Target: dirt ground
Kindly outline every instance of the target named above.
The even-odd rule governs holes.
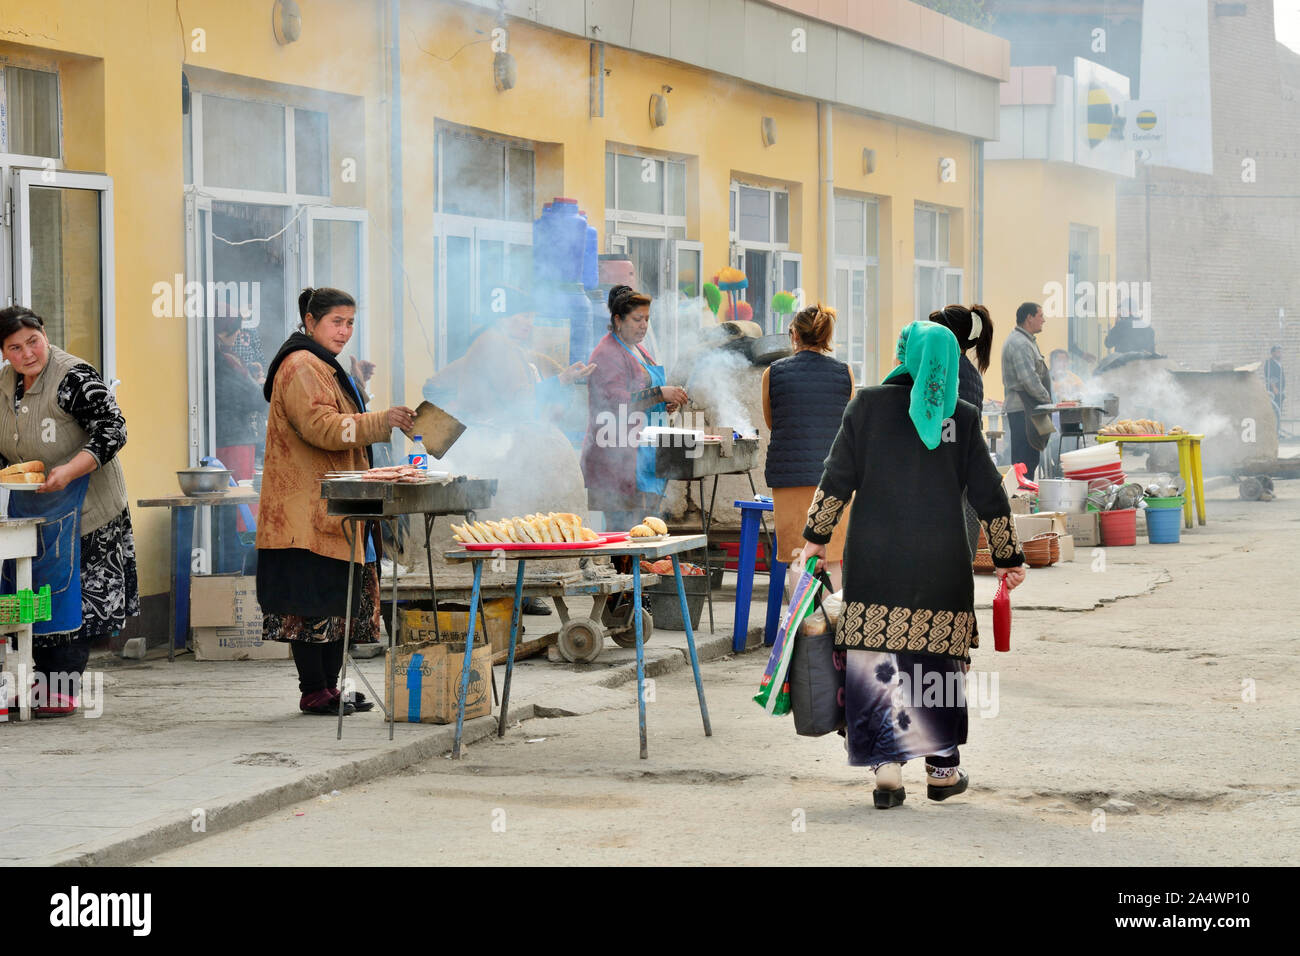
[[[145,865],[329,864],[342,855],[363,864],[952,864],[1190,865],[1293,864],[1300,855],[1300,785],[1295,748],[1300,702],[1296,687],[1295,572],[1300,562],[1300,482],[1279,482],[1277,502],[1239,503],[1231,486],[1212,495],[1210,527],[1190,533],[1183,546],[1108,549],[1106,561],[1145,561],[1170,571],[1151,592],[1084,612],[1041,610],[1015,614],[1012,654],[976,650],[973,669],[997,678],[996,714],[972,713],[970,740],[962,755],[973,780],[969,793],[941,804],[926,801],[922,765],[905,767],[906,803],[885,813],[871,808],[871,773],[846,766],[840,738],[798,739],[788,719],[767,718],[751,700],[766,656],[755,652],[705,665],[704,680],[714,733],[704,738],[689,668],[657,679],[648,712],[650,758],[638,760],[634,685],[625,686],[623,705],[579,716],[530,720],[470,749],[462,762],[439,758],[335,796],[323,796],[147,861]]]

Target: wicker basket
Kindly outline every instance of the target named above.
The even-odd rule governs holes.
[[[1036,568],[1047,567],[1059,560],[1059,535],[1055,532],[1044,532],[1023,543],[1022,547],[1028,566]]]
[[[987,549],[978,549],[972,566],[974,573],[994,573],[995,567],[992,556],[991,551]]]

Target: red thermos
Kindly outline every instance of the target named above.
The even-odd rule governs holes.
[[[1004,576],[999,581],[999,585],[993,601],[994,646],[996,651],[1005,652],[1010,650],[1010,638],[1011,612],[1009,600],[1009,593]]]

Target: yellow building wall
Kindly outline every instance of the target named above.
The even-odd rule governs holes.
[[[972,140],[952,134],[904,126],[845,109],[833,110],[834,183],[837,192],[879,199],[880,288],[878,294],[877,378],[864,384],[876,384],[895,364],[894,345],[901,330],[915,318],[915,205],[919,203],[943,207],[950,211],[950,264],[964,270],[965,305],[972,301],[974,286],[976,147]],[[943,158],[955,159],[956,181],[941,182],[940,163]],[[865,172],[863,149],[875,150],[875,172]]]
[[[986,398],[1004,399],[1000,355],[1008,334],[1015,328],[1015,310],[1026,300],[1045,305],[1052,290],[1048,283],[1066,287],[1069,262],[1069,234],[1072,223],[1098,229],[1098,256],[1109,258],[1111,282],[1115,279],[1115,176],[1074,165],[1034,160],[998,160],[985,164],[984,303],[989,307],[995,326],[992,362],[984,377]],[[1068,348],[1068,321],[1064,308],[1053,310],[1044,305],[1046,324],[1036,340],[1045,359],[1053,349]]]
[[[141,595],[168,592],[168,521],[166,509],[136,507],[135,500],[179,493],[174,471],[188,465],[188,372],[186,319],[153,317],[154,285],[186,272],[182,143],[181,72],[191,66],[285,84],[346,92],[379,103],[383,88],[381,23],[372,5],[344,0],[314,0],[306,9],[303,41],[282,47],[275,42],[270,25],[270,5],[259,0],[181,0],[180,5],[90,0],[6,0],[0,4],[0,54],[60,70],[66,170],[106,173],[113,178],[114,202],[116,352],[119,401],[128,423],[129,441],[122,454],[136,536]],[[357,146],[378,158],[369,168],[383,176],[385,142],[382,125]],[[371,271],[376,291],[386,291],[387,261],[380,243],[371,245]],[[346,38],[347,56],[332,55],[321,36]],[[382,333],[371,342],[377,354],[388,354]],[[382,221],[387,209],[380,203],[370,214]]]
[[[180,4],[83,0],[0,0],[0,55],[28,58],[61,72],[66,169],[107,173],[114,182],[117,377],[130,435],[123,457],[137,538],[142,595],[167,592],[167,510],[135,507],[135,500],[177,493],[174,471],[188,464],[187,320],[153,317],[153,286],[187,270],[180,84],[186,70],[195,89],[306,104],[323,91],[331,114],[331,158],[335,204],[364,206],[369,212],[369,289],[360,291],[372,320],[369,353],[379,366],[371,388],[378,408],[390,405],[392,341],[388,164],[387,29],[384,3],[320,0],[302,4],[302,40],[284,47],[273,40],[268,0],[181,0]],[[508,48],[517,63],[517,86],[504,94],[493,87],[491,33],[496,17],[452,2],[403,2],[400,41],[403,124],[404,373],[400,391],[413,406],[435,363],[424,338],[434,339],[435,126],[442,121],[537,142],[536,208],[556,194],[575,198],[597,227],[604,252],[604,156],[610,143],[688,157],[688,237],[702,241],[706,275],[729,263],[728,198],[732,179],[791,187],[791,250],[801,253],[805,299],[816,300],[822,282],[817,103],[752,87],[678,63],[607,47],[604,117],[589,116],[589,41],[509,20]],[[878,373],[892,366],[892,340],[913,314],[913,206],[919,200],[953,210],[952,262],[965,269],[968,298],[974,287],[973,145],[970,140],[835,109],[833,142],[836,189],[881,198]],[[667,126],[652,130],[648,116],[650,96],[669,86]],[[957,183],[940,183],[939,157],[958,160]],[[338,174],[343,158],[357,159],[358,183],[343,183]],[[775,119],[778,140],[767,148],[761,142],[761,118]],[[862,148],[877,150],[876,173],[862,171]]]

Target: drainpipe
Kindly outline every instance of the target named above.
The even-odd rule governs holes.
[[[975,286],[973,302],[983,303],[984,227],[985,198],[984,191],[984,140],[979,140],[976,145],[975,157],[976,177],[976,201],[977,205],[976,224],[976,250]]]
[[[400,0],[390,0],[388,9],[389,43],[388,47],[390,126],[389,161],[389,176],[391,255],[390,272],[391,325],[392,329],[390,358],[392,405],[406,404],[404,356],[404,322],[403,318],[404,288],[402,273],[404,262],[404,236],[402,202],[403,187],[402,176],[402,131],[400,46]]]
[[[819,292],[820,301],[827,303],[832,301],[834,269],[834,186],[832,105],[828,102],[820,102],[818,106],[819,120],[820,181],[821,185],[819,201],[823,230],[819,240],[819,256],[822,266],[820,275]],[[845,308],[847,303],[834,303],[839,308]]]

